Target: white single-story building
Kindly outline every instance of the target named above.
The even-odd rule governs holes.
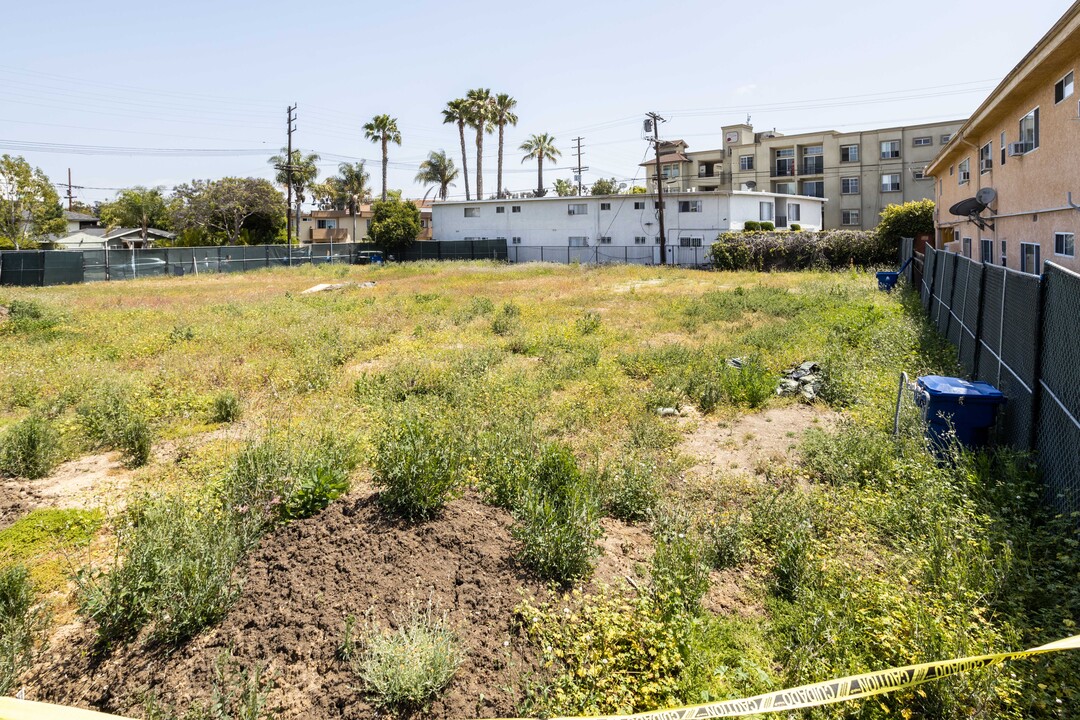
[[[146,242],[142,238],[141,228],[87,228],[62,236],[54,236],[48,240],[58,250],[98,250],[106,248],[113,249],[123,249],[151,247],[154,242],[160,240],[171,240],[175,237],[174,233],[154,228],[148,228]]]
[[[505,239],[511,261],[546,260],[557,261],[659,263],[659,202],[656,193],[595,196],[435,202],[432,214],[435,241]],[[770,221],[779,229],[797,225],[806,230],[821,230],[824,198],[751,191],[666,192],[664,196],[665,234],[669,264],[698,264],[704,261],[706,251],[720,233],[741,230],[747,221]]]

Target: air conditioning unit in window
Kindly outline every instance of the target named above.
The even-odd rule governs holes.
[[[981,160],[980,169],[982,171],[988,171],[992,170],[992,160],[988,159]]]
[[[961,171],[959,174],[959,182],[962,183],[968,182],[970,178],[970,171]]]
[[[1010,157],[1023,155],[1026,151],[1026,143],[1022,142],[1016,142],[1008,144],[1008,154]]]

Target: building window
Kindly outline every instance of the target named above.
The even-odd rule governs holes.
[[[1026,273],[1035,274],[1040,274],[1041,263],[1040,262],[1040,246],[1036,243],[1020,243],[1021,253],[1021,271]]]
[[[792,195],[797,194],[797,188],[795,183],[775,183],[774,192],[778,194],[790,194]]]
[[[992,171],[992,142],[988,142],[980,148],[979,155],[979,162],[980,174],[986,173]]]
[[[480,216],[480,207],[464,207],[464,217],[469,218],[475,218]]]
[[[603,202],[601,203],[600,204],[600,210],[603,211],[609,211],[611,208],[610,202]]]
[[[1067,75],[1055,84],[1055,104],[1059,103],[1068,98],[1073,94],[1074,86],[1074,72],[1070,71]]]
[[[745,171],[754,170],[754,155],[741,155],[740,158],[740,170]]]
[[[496,206],[496,214],[505,214],[505,206]]]
[[[840,147],[841,158],[841,162],[859,162],[859,145],[844,145]]]
[[[1074,233],[1055,233],[1055,254],[1061,256],[1074,257]]]
[[[698,213],[702,212],[702,201],[698,200],[691,201],[679,201],[679,213]]]
[[[521,211],[521,206],[511,206],[511,212],[514,213],[520,213]]]
[[[587,215],[587,204],[583,203],[568,204],[568,215]]]
[[[639,245],[643,245],[647,243],[647,236],[635,236],[634,240],[634,244]]]
[[[772,202],[759,202],[759,221],[772,221],[774,218],[774,206]]]
[[[900,174],[881,174],[881,192],[896,192],[901,191]]]
[[[585,236],[569,236],[568,241],[569,247],[588,247],[588,238]]]
[[[521,237],[512,237],[512,244],[518,245],[521,244]]]
[[[931,146],[933,142],[932,137],[928,136],[924,137],[915,137],[913,140],[913,146],[918,147]]]
[[[802,195],[813,197],[824,197],[824,181],[808,181],[802,183]]]
[[[855,226],[860,225],[860,210],[842,210],[841,224],[845,226]]]
[[[661,174],[664,179],[672,179],[680,177],[680,164],[666,164],[661,166]]]
[[[980,244],[980,262],[993,264],[993,241],[989,239],[981,239]]]
[[[1002,132],[1000,136],[1000,165],[1004,165],[1006,163],[1007,151],[1007,137],[1006,132]]]
[[[612,239],[610,236],[600,236],[598,239],[599,244],[611,245]]]
[[[966,159],[958,164],[958,184],[963,185],[968,183],[970,179],[970,159]]]
[[[318,229],[337,229],[337,223],[336,219],[318,219],[316,224]]]
[[[702,237],[680,237],[680,247],[702,247]]]
[[[1024,144],[1024,153],[1030,152],[1039,147],[1039,109],[1035,108],[1020,120],[1020,142]]]
[[[860,192],[859,187],[859,177],[847,177],[845,178],[841,178],[841,190],[842,194],[857,194]]]
[[[901,143],[898,139],[894,141],[883,141],[880,143],[881,149],[880,159],[896,159],[901,157]]]
[[[962,237],[962,253],[964,257],[971,258],[972,254],[972,238],[968,237]]]
[[[661,203],[658,201],[654,201],[654,210],[659,210],[661,207]],[[666,208],[666,201],[664,201],[663,206],[665,210]]]
[[[943,145],[947,144],[951,140],[952,134],[942,134],[940,137],[940,144]]]
[[[660,240],[659,236],[655,236],[654,239],[654,244],[658,245],[660,244]]]
[[[634,209],[637,210],[644,210],[645,208],[645,202],[643,201],[635,201],[634,204]]]
[[[1001,243],[1001,252],[1000,261],[1002,267],[1007,267],[1007,241],[1003,240],[1002,239]]]
[[[801,220],[801,206],[796,203],[787,203],[788,220],[797,222]]]

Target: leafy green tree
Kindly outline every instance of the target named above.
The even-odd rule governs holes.
[[[646,194],[648,190],[644,187],[635,185],[630,188],[629,193],[632,194]]]
[[[4,154],[0,159],[0,239],[6,239],[17,250],[48,235],[65,233],[66,225],[58,194],[46,175],[38,168],[32,168],[23,157]]]
[[[468,103],[466,99],[458,99],[448,101],[446,107],[442,110],[443,124],[456,124],[459,130],[460,146],[462,158],[462,174],[465,187],[466,201],[471,200],[467,163],[467,155],[464,131],[468,116]]]
[[[467,123],[476,130],[476,195],[478,200],[483,199],[483,177],[482,173],[483,153],[483,135],[493,131],[495,117],[494,102],[489,89],[483,88],[468,90],[466,95],[467,107]]]
[[[381,147],[382,167],[382,193],[381,198],[384,203],[387,199],[387,180],[388,144],[392,142],[400,146],[402,141],[396,118],[392,118],[388,115],[384,114],[376,116],[368,123],[363,126],[366,138],[371,141],[379,143]]]
[[[888,205],[880,214],[880,221],[875,231],[882,242],[899,249],[899,245],[901,237],[913,237],[918,234],[934,232],[934,213],[935,205],[932,200],[910,201],[901,205],[893,204]]]
[[[283,224],[281,210],[285,203],[280,192],[266,179],[226,177],[218,180],[194,181],[174,187],[173,224],[177,230],[184,231],[199,229],[222,236],[228,245],[240,244],[243,230],[248,230],[250,234],[261,229],[260,235],[270,233],[274,235]]]
[[[120,227],[138,227],[141,231],[141,239],[146,242],[149,227],[169,229],[170,219],[165,196],[161,187],[147,188],[142,185],[120,191],[115,201],[102,203],[99,212],[100,219],[110,229]]]
[[[561,152],[554,146],[555,138],[547,133],[532,135],[518,148],[526,153],[521,163],[535,159],[538,164],[538,183],[536,193],[537,197],[542,197],[546,194],[543,181],[543,164],[546,159],[554,165]]]
[[[407,247],[415,241],[421,230],[419,208],[411,202],[396,200],[382,201],[373,203],[373,217],[370,227],[370,237],[385,250],[392,250]]]
[[[337,177],[328,177],[324,181],[313,184],[310,189],[313,201],[320,210],[327,210],[331,209],[342,210],[347,206],[348,199],[342,187],[341,179]]]
[[[321,157],[317,154],[312,153],[305,156],[300,150],[296,149],[289,155],[288,148],[282,148],[280,154],[271,157],[268,162],[277,169],[275,180],[279,185],[288,188],[289,184],[289,165],[293,166],[291,176],[293,196],[295,204],[293,208],[288,208],[286,222],[291,227],[293,223],[293,214],[299,214],[299,210],[307,198],[307,191],[316,182],[318,175],[318,169],[317,164]]]
[[[448,158],[444,150],[430,152],[428,158],[420,164],[419,171],[415,178],[416,182],[428,185],[439,185],[439,196],[440,200],[446,200],[449,188],[459,174],[452,159]]]
[[[504,148],[504,132],[506,125],[517,126],[518,116],[512,112],[517,105],[517,100],[505,93],[499,93],[494,97],[493,107],[494,122],[498,129],[497,191],[497,198],[503,198],[503,170]]]
[[[590,190],[590,195],[613,195],[619,193],[619,184],[616,178],[613,177],[609,179],[602,178],[595,181]]]
[[[578,194],[578,190],[576,184],[562,178],[555,180],[555,192],[560,197],[576,196]]]

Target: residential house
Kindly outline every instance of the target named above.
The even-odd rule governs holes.
[[[302,214],[299,229],[299,239],[301,243],[361,242],[369,238],[370,226],[373,216],[372,205],[364,204],[359,206],[355,215],[348,209],[318,209]],[[419,241],[432,240],[432,213],[430,201],[414,201],[420,211],[421,233],[415,238]]]
[[[691,153],[682,139],[660,144],[660,175],[668,191],[725,191],[753,189],[781,194],[794,194],[828,199],[820,224],[825,228],[873,229],[877,225],[880,212],[888,205],[933,198],[933,182],[924,176],[923,168],[962,125],[962,120],[852,132],[824,131],[786,135],[776,131],[755,132],[751,123],[722,126],[723,147]],[[652,188],[656,185],[655,161],[642,163]]]
[[[595,258],[607,253],[613,261],[633,256],[639,261],[659,262],[659,198],[651,193],[571,197],[548,196],[541,198],[435,202],[433,209],[434,232],[437,240],[464,240],[505,239],[512,258],[525,256],[516,254],[512,248],[598,248]],[[676,264],[682,262],[681,256],[703,259],[705,251],[723,231],[742,230],[746,221],[770,221],[782,227],[796,223],[808,230],[820,229],[821,208],[827,202],[821,198],[748,191],[711,191],[707,192],[678,192],[664,197],[666,243]],[[572,253],[550,252],[551,259],[566,261]]]
[[[78,232],[83,230],[100,227],[100,223],[98,218],[92,215],[71,211],[64,211],[63,216],[67,224],[67,231],[69,234]]]
[[[1080,98],[1076,84],[1080,74],[1080,2],[1073,4],[1066,13],[997,86],[926,169],[936,182],[936,223],[939,245],[979,260],[1003,265],[1029,273],[1040,273],[1046,259],[1080,272],[1075,243],[1080,231]]]
[[[49,242],[55,249],[69,250],[136,249],[150,248],[156,240],[171,240],[175,237],[173,233],[155,228],[148,228],[146,242],[142,238],[142,228],[117,228],[109,229],[97,227],[91,227],[62,236],[53,237]]]

